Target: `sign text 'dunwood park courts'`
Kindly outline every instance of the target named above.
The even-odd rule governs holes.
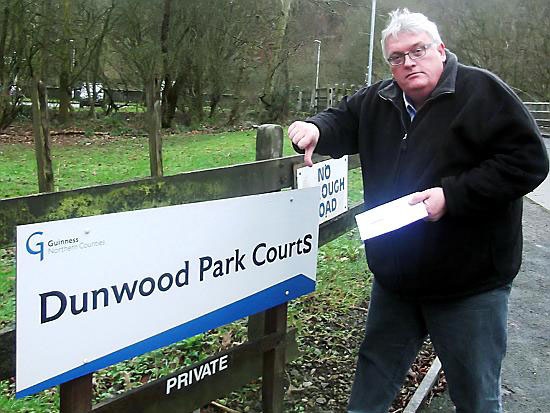
[[[70,380],[123,360],[172,343],[287,301],[314,290],[318,239],[318,223],[319,187],[268,194],[19,226],[17,230],[17,318],[16,395],[22,397]],[[228,368],[225,359],[170,382],[173,389],[201,376]]]

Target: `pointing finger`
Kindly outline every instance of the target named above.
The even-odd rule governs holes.
[[[305,149],[304,160],[304,162],[306,165],[311,167],[313,165],[312,158],[314,147],[311,145]]]

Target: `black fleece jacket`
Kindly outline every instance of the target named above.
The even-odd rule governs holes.
[[[517,275],[521,263],[522,245],[522,197],[540,184],[548,173],[548,157],[536,124],[523,104],[504,82],[488,71],[459,64],[455,55],[447,51],[447,63],[437,86],[411,122],[404,106],[401,88],[392,80],[386,80],[360,90],[352,96],[344,98],[339,105],[307,120],[319,128],[321,136],[314,152],[335,157],[359,152],[362,166],[365,204],[368,209],[408,194],[434,187],[443,187],[448,212],[437,222],[420,221],[393,232],[366,241],[366,252],[369,266],[380,285],[410,299],[440,299],[465,296],[493,289],[508,283]]]

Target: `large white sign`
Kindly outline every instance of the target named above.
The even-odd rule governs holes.
[[[23,397],[118,362],[197,334],[298,297],[315,290],[316,260],[318,241],[318,218],[319,188],[314,188],[199,203],[17,226],[17,238],[16,397]]]
[[[319,186],[321,189],[321,195],[318,212],[320,224],[348,211],[348,156],[344,156],[338,159],[332,159],[314,164],[312,167],[308,167],[298,168],[296,176],[298,188],[305,188]]]

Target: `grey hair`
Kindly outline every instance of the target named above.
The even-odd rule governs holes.
[[[382,32],[382,37],[381,42],[383,54],[385,59],[388,59],[386,48],[386,39],[390,36],[397,38],[399,33],[405,32],[410,33],[420,33],[425,32],[431,37],[433,42],[437,43],[438,45],[442,43],[436,24],[431,21],[424,15],[420,13],[412,13],[406,8],[402,9],[397,9],[389,13],[390,19],[389,23]]]

